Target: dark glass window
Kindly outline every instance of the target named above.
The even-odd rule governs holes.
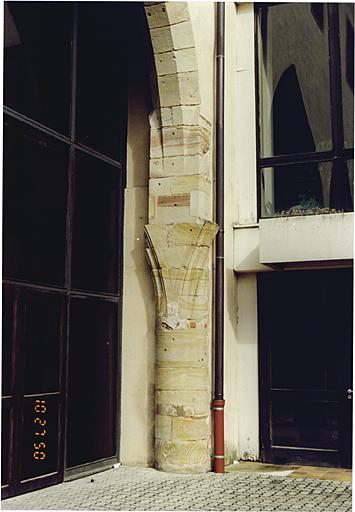
[[[51,296],[40,294],[32,295],[27,298],[25,307],[26,313],[24,343],[24,394],[31,394],[59,391],[60,334],[61,322],[61,305],[63,301],[62,297]]]
[[[108,302],[76,299],[72,300],[70,316],[71,339],[69,357],[68,434],[67,465],[71,467],[115,455],[116,439],[116,390],[114,378],[117,362],[117,305]]]
[[[28,397],[24,399],[23,421],[21,451],[21,480],[27,479],[44,475],[58,471],[58,411],[59,403],[58,396],[45,396],[41,395],[37,397]]]
[[[126,88],[125,77],[126,71],[124,35],[126,2],[114,2],[110,3],[102,2],[80,2],[78,13],[78,63],[77,86],[77,115],[76,138],[80,143],[94,148],[98,151],[116,160],[120,160],[120,154],[123,120],[126,115]]]
[[[26,128],[14,122],[9,118],[5,118],[4,139],[4,168],[3,187],[4,193],[3,212],[3,233],[4,241],[3,254],[4,276],[37,283],[64,285],[66,237],[67,182],[68,162],[67,149],[64,145],[30,127]]]
[[[2,479],[9,484],[9,494],[21,492],[23,480],[36,479],[35,486],[63,477],[64,469],[116,456],[118,352],[119,338],[118,327],[120,267],[122,256],[120,236],[122,222],[127,100],[127,51],[144,61],[139,24],[144,20],[142,32],[147,29],[143,3],[119,2],[25,2],[5,2],[4,112],[3,231],[3,267],[6,295],[3,302],[3,424]]]
[[[76,289],[90,290],[99,292],[116,293],[118,285],[118,204],[119,182],[119,170],[116,168],[90,156],[77,152],[75,180],[75,200],[73,228],[72,277],[72,287]]]
[[[11,416],[11,409],[3,403],[2,405],[1,418],[1,475],[1,485],[5,485],[8,483],[9,463],[9,458],[11,438],[11,426],[10,422]]]
[[[258,27],[259,123],[259,159],[261,202],[260,214],[267,217],[279,214],[293,215],[301,209],[307,214],[353,211],[353,184],[349,179],[347,160],[353,158],[353,116],[354,108],[353,75],[353,19],[353,5],[338,4],[276,3],[272,4],[261,4],[257,11]]]
[[[4,101],[5,105],[41,123],[62,133],[67,134],[69,126],[70,72],[71,64],[70,49],[71,43],[71,18],[72,6],[70,2],[57,2],[5,2],[4,7],[5,22],[4,27]]]
[[[14,303],[12,298],[3,295],[2,306],[2,396],[11,395],[12,377],[13,367],[12,361],[13,339],[14,317]]]

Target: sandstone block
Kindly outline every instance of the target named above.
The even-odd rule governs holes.
[[[200,217],[206,219],[210,219],[212,214],[212,207],[210,199],[210,194],[200,190],[192,190],[190,196],[190,213],[192,217]]]
[[[152,44],[154,54],[156,54],[173,50],[173,37],[171,27],[167,26],[168,27],[155,28],[151,28],[150,32]]]
[[[178,223],[168,228],[168,242],[170,246],[186,245],[205,246],[209,247],[218,230],[217,224],[207,221],[202,225],[203,226],[191,223]]]
[[[195,155],[203,152],[205,141],[201,132],[198,128],[192,127],[166,127],[162,129],[162,142],[163,154],[167,157],[185,155]]]
[[[155,55],[155,62],[156,66],[157,76],[171,75],[172,74],[177,73],[177,65],[175,53],[172,51],[166,52]]]
[[[158,86],[161,106],[165,107],[181,105],[196,105],[200,104],[200,99],[198,79],[198,74],[196,70],[188,73],[179,73],[158,77]]]
[[[195,48],[187,48],[179,50],[175,50],[168,52],[160,53],[155,56],[156,70],[158,76],[170,75],[176,73],[182,73],[189,72],[197,70],[197,61]]]
[[[163,144],[162,133],[161,129],[151,129],[150,134],[150,154],[151,158],[159,158],[163,157]]]
[[[210,435],[209,421],[208,418],[194,418],[172,417],[171,430],[172,440],[179,440],[183,441],[207,439]]]
[[[178,302],[178,314],[179,318],[185,318],[193,320],[200,320],[208,318],[209,310],[209,298],[204,296],[180,296]],[[193,326],[191,324],[191,329]]]
[[[169,18],[169,20],[170,24],[174,24],[189,20],[188,4],[185,2],[181,2],[175,1],[173,2],[166,2],[166,6]]]
[[[189,15],[186,2],[162,2],[157,4],[149,5],[145,1],[145,10],[148,23],[150,28],[154,28],[161,27],[189,20]]]
[[[172,193],[171,188],[172,182],[172,178],[170,177],[163,177],[165,178],[151,179],[149,181],[149,194],[156,197],[158,196],[165,195],[169,196]]]
[[[167,26],[170,24],[166,7],[166,5],[164,2],[156,4],[145,6],[145,11],[148,24],[150,29],[154,28]]]
[[[172,110],[169,108],[162,108],[161,111],[161,122],[162,126],[172,126],[173,122],[172,117]]]
[[[152,196],[149,196],[148,203],[148,216],[150,222],[156,215],[156,198]]]
[[[173,195],[160,195],[157,199],[157,203],[158,207],[177,207],[190,206],[190,194],[177,194]]]
[[[181,466],[185,465],[189,467],[198,465],[203,466],[208,465],[210,461],[210,446],[208,440],[190,441],[170,441],[156,440],[155,451],[156,455],[157,467],[161,469],[165,469],[166,465]]]
[[[150,222],[160,224],[171,224],[175,222],[183,223],[186,222],[193,222],[195,219],[191,217],[190,212],[190,206],[168,206],[164,207],[158,207],[154,219]]]
[[[202,158],[198,155],[191,156],[184,156],[166,157],[163,159],[158,159],[150,160],[150,175],[153,179],[153,177],[185,175],[203,174],[199,172],[199,171]]]
[[[209,384],[208,370],[207,367],[201,367],[197,368],[160,368],[156,373],[156,390],[180,390],[184,391],[193,390],[208,390]]]
[[[200,108],[195,105],[192,106],[180,105],[172,108],[173,122],[174,126],[183,125],[193,125],[198,126],[199,122],[199,116]]]
[[[173,49],[177,50],[181,49],[194,47],[194,43],[193,34],[192,28],[190,20],[189,20],[170,26],[173,45]]]
[[[158,367],[194,367],[206,366],[208,357],[207,354],[207,338],[200,339],[199,337],[191,342],[191,335],[184,340],[179,342],[164,342],[160,339],[156,347],[156,360]]]
[[[181,391],[161,390],[156,392],[156,404],[157,412],[161,411],[161,414],[165,414],[173,416],[192,416],[209,415],[210,411],[211,396],[209,391]]]
[[[185,193],[190,192],[196,190],[200,190],[206,192],[204,193],[209,193],[211,186],[209,180],[204,177],[197,175],[192,175],[190,176],[179,176],[172,178],[171,183],[171,193],[174,194]]]
[[[168,441],[171,440],[172,432],[172,420],[171,416],[165,415],[167,416],[163,416],[159,414],[155,414],[155,435],[156,439],[160,439]]]
[[[197,71],[195,72],[181,73],[177,75],[179,79],[180,95],[180,105],[195,105],[200,104],[200,96],[198,79],[198,75]]]

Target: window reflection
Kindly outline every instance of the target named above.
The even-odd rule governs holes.
[[[344,147],[353,147],[354,141],[354,4],[339,4],[339,25],[340,33],[341,65],[342,90],[343,112],[344,136]]]
[[[332,170],[333,164],[330,162],[325,162],[315,163],[311,162],[307,163],[264,168],[261,171],[262,216],[267,217],[279,214],[297,215],[329,213],[333,208],[335,213],[334,205],[331,199],[332,193],[331,185],[332,179]],[[345,202],[342,208],[345,211]]]
[[[71,2],[4,2],[4,101],[5,105],[51,128],[66,134],[68,130],[69,112],[70,77],[71,60],[70,56]]]
[[[326,9],[319,10],[323,5],[319,4],[316,17],[309,4],[282,4],[261,8],[259,18],[259,53],[260,99],[261,156],[330,150],[332,146],[329,65],[328,32],[320,29],[319,24],[327,21]]]

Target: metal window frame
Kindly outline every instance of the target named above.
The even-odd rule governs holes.
[[[332,162],[335,164],[332,170],[333,175],[335,165],[341,161],[345,162],[354,158],[354,148],[344,148],[344,141],[342,101],[341,67],[340,50],[339,21],[339,13],[338,4],[333,3],[325,4],[327,11],[327,22],[324,29],[328,31],[329,57],[330,103],[331,124],[333,148],[329,151],[278,155],[266,157],[262,157],[260,153],[261,146],[260,141],[261,127],[260,122],[260,89],[259,66],[258,21],[258,17],[261,10],[266,9],[270,6],[283,4],[286,2],[279,2],[275,3],[254,3],[254,12],[255,80],[256,108],[255,110],[256,132],[256,152],[257,174],[257,220],[261,219],[261,172],[263,168],[285,165],[290,165],[288,172],[292,172],[292,164],[309,163],[319,163],[327,161]]]
[[[66,468],[68,405],[68,360],[70,337],[70,308],[71,298],[92,299],[116,304],[117,310],[115,317],[117,329],[116,338],[117,342],[116,373],[113,383],[116,399],[114,415],[115,419],[115,455],[83,465],[84,473],[106,468],[119,458],[120,434],[121,355],[123,263],[123,231],[124,189],[126,181],[126,158],[125,143],[127,136],[127,96],[125,100],[125,117],[123,115],[120,145],[120,160],[116,160],[92,148],[79,143],[75,139],[76,119],[78,20],[78,2],[72,2],[71,82],[69,124],[69,136],[64,135],[4,105],[4,114],[20,122],[24,129],[30,127],[66,144],[69,152],[66,222],[66,245],[64,286],[40,285],[22,280],[3,277],[3,286],[16,295],[16,301],[26,293],[40,293],[63,296],[60,330],[64,329],[63,335],[64,341],[60,345],[61,357],[60,385],[63,396],[59,435],[58,446],[58,473],[35,478],[30,481],[21,482],[19,470],[19,444],[20,435],[19,414],[21,410],[20,399],[5,397],[6,403],[10,400],[14,400],[13,423],[10,422],[12,447],[9,453],[11,472],[8,484],[2,487],[2,498],[8,497],[60,482],[64,479],[82,476],[80,467]],[[118,173],[117,197],[119,208],[117,223],[118,246],[121,248],[117,256],[117,294],[71,288],[71,267],[73,228],[73,215],[75,196],[75,152],[85,153],[117,169]],[[21,371],[17,371],[12,390],[16,389],[16,396],[23,391]],[[14,332],[13,354],[12,358],[24,357],[19,352],[19,341]]]

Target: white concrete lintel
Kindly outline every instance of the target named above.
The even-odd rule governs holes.
[[[348,260],[353,259],[353,213],[338,213],[336,214],[280,217],[260,219],[259,224],[260,250],[260,263],[265,264],[317,261]]]

